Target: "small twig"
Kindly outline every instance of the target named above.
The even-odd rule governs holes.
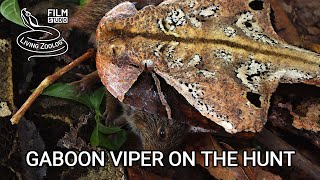
[[[18,179],[19,180],[23,180],[23,177],[21,173],[16,171],[12,166],[8,166],[9,169],[15,174]]]
[[[89,49],[88,51],[81,56],[76,59],[72,62],[66,66],[62,68],[53,74],[49,76],[46,77],[35,90],[29,97],[26,101],[21,107],[12,117],[10,120],[12,124],[17,124],[25,113],[26,111],[32,104],[36,99],[43,91],[43,90],[54,82],[64,74],[84,61],[94,56],[95,52],[94,49]]]
[[[161,103],[165,106],[167,113],[168,118],[171,119],[172,119],[170,106],[168,104],[165,98],[163,93],[162,93],[160,85],[160,80],[159,80],[154,72],[151,72],[153,78],[155,82],[157,89],[160,99]]]

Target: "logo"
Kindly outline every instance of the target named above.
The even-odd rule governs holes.
[[[59,9],[48,9],[48,23],[68,23],[68,9],[61,9],[59,12]]]
[[[29,30],[20,34],[16,40],[17,44],[23,49],[27,51],[35,53],[36,54],[31,56],[27,59],[29,60],[34,57],[47,57],[58,56],[64,54],[68,49],[68,44],[61,35],[61,33],[55,28],[48,26],[43,26],[38,24],[38,20],[25,8],[21,10],[21,17],[24,24]],[[41,38],[44,34],[49,34],[45,40]]]

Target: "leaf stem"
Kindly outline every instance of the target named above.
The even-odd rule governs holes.
[[[162,104],[165,108],[167,113],[168,119],[172,119],[171,113],[171,109],[165,98],[165,97],[162,91],[161,90],[160,81],[154,72],[151,72],[153,78],[155,82],[157,88],[158,94],[160,98],[160,100]]]

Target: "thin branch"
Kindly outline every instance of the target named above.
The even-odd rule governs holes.
[[[88,51],[81,56],[76,59],[72,62],[66,66],[57,71],[53,74],[46,77],[35,90],[29,97],[26,101],[20,108],[12,117],[10,120],[12,124],[17,124],[25,113],[26,111],[32,104],[36,99],[43,91],[43,90],[54,82],[64,74],[84,61],[94,56],[95,54],[95,50],[93,49],[89,49]]]

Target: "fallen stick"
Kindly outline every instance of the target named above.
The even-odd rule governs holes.
[[[60,69],[51,75],[47,76],[39,85],[35,90],[29,97],[16,113],[14,114],[10,120],[12,124],[17,124],[25,113],[26,111],[32,104],[36,99],[43,91],[43,90],[54,82],[64,74],[84,61],[94,56],[95,52],[95,50],[93,49],[89,49],[88,51],[73,61],[71,63]]]
[[[304,172],[308,175],[313,179],[318,179],[320,174],[320,167],[315,164],[314,164],[309,160],[306,158],[293,147],[277,136],[265,128],[255,137],[255,138],[269,149],[274,151],[287,150],[293,150],[296,152],[292,159],[292,164],[295,168],[299,169]]]

